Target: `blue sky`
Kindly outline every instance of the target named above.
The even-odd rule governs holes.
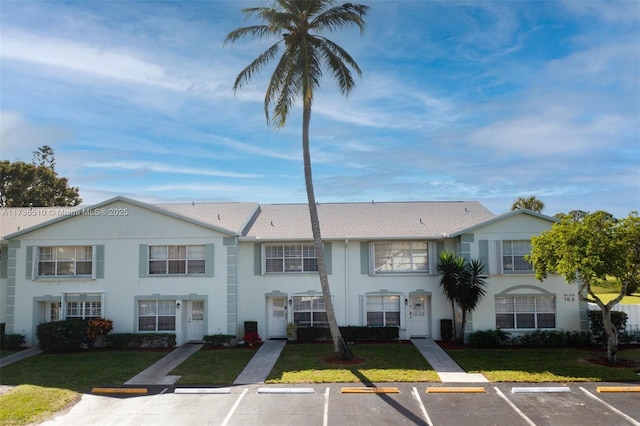
[[[364,36],[354,29],[328,35],[353,55],[364,72],[350,98],[340,97],[329,78],[315,95],[311,129],[312,159],[317,201],[321,202],[428,200],[478,200],[496,214],[507,212],[516,198],[534,195],[547,204],[544,213],[606,210],[621,218],[640,206],[640,1],[573,1],[506,1],[361,1],[371,7]],[[264,4],[260,1],[0,1],[0,159],[31,161],[31,152],[44,143],[55,148],[58,173],[78,187],[85,203],[92,204],[119,194],[150,202],[207,201],[306,202],[301,153],[301,115],[296,107],[284,129],[268,128],[263,111],[264,92],[271,67],[235,96],[231,87],[236,75],[272,42],[246,40],[223,48],[225,34],[249,23],[239,9]]]

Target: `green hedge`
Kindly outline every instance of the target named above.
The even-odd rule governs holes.
[[[237,345],[237,337],[234,335],[220,334],[215,335],[207,335],[203,337],[203,342],[204,340],[205,347],[233,347]]]
[[[0,348],[5,349],[16,349],[21,347],[25,342],[25,336],[18,334],[6,334],[2,333],[0,336]]]
[[[397,327],[377,327],[355,326],[347,326],[345,327],[339,327],[343,338],[347,342],[375,342],[394,341],[399,338],[399,331]],[[330,341],[331,339],[329,328],[325,327],[297,327],[296,331],[297,335],[297,340],[301,342]]]
[[[47,322],[39,323],[36,334],[38,339],[38,345],[43,351],[58,352],[64,352],[78,350],[87,346],[87,320],[70,320]]]
[[[105,346],[116,349],[158,348],[172,348],[176,346],[176,333],[118,333],[105,336]]]
[[[598,344],[606,345],[604,329],[604,324],[602,316],[602,312],[599,310],[591,310],[588,312],[589,318],[589,323],[593,341]],[[620,334],[620,335],[624,335],[628,317],[625,312],[617,311],[611,311],[611,318],[614,325]]]
[[[513,336],[510,333],[503,330],[479,330],[470,334],[469,339],[469,345],[477,347],[489,347],[489,348],[501,346],[537,346],[542,347],[565,346],[583,346],[591,344],[591,333],[587,332],[579,332],[559,330],[536,330]]]

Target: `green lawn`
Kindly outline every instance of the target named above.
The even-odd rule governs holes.
[[[605,351],[589,351],[574,349],[474,349],[452,349],[447,351],[452,358],[468,372],[478,372],[484,374],[491,382],[567,382],[636,381],[640,380],[639,368],[615,368],[593,364],[589,360],[607,355]],[[618,352],[618,358],[640,360],[640,349],[633,349]]]
[[[173,375],[182,375],[177,384],[231,384],[244,368],[256,351],[247,349],[222,349],[220,350],[200,350],[186,360],[175,369],[168,374]]]
[[[78,353],[58,354],[40,354],[0,368],[0,384],[16,386],[12,391],[0,396],[0,425],[28,425],[40,422],[78,398],[82,392],[87,392],[93,387],[108,384],[121,384],[166,355],[168,352],[143,352],[91,351]]]
[[[333,356],[333,346],[329,344],[314,344],[287,344],[268,378],[266,383],[307,383],[352,382],[371,383],[394,382],[424,382],[439,381],[438,376],[414,346],[406,343],[368,344],[358,344],[351,347],[356,357],[362,358],[363,362],[351,365],[343,365],[332,363],[327,360]]]
[[[43,353],[6,366],[0,369],[0,383],[6,385],[13,385],[28,384],[45,387],[66,389],[78,392],[87,392],[93,387],[108,384],[121,384],[169,353],[168,352],[156,351],[90,351],[84,352],[57,354],[51,354]]]
[[[616,280],[612,278],[609,278],[605,281],[601,281],[596,285],[592,285],[592,290],[602,301],[606,303],[615,298],[619,293],[620,287]],[[621,304],[640,304],[640,293],[633,293],[632,295],[626,296],[622,299]]]

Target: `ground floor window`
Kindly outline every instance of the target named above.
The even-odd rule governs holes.
[[[366,316],[367,326],[400,326],[400,296],[396,295],[387,295],[383,296],[367,296],[366,305]]]
[[[324,299],[322,296],[293,296],[293,316],[295,324],[300,327],[328,327],[328,323],[325,306]]]
[[[66,319],[93,319],[102,318],[102,303],[99,301],[68,301],[66,304]],[[53,319],[55,314],[53,304],[51,314]]]
[[[556,305],[554,296],[509,296],[507,297],[496,297],[495,301],[496,305],[496,327],[503,329],[523,329],[556,328]]]
[[[138,331],[145,331],[149,332],[158,331],[176,331],[176,300],[138,300]]]

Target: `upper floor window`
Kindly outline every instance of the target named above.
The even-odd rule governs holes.
[[[37,254],[37,276],[92,276],[93,272],[93,246],[50,246],[48,247],[38,247]]]
[[[429,263],[428,242],[378,242],[374,244],[375,273],[396,272],[429,272]]]
[[[502,260],[503,272],[533,271],[532,265],[524,259],[524,256],[529,254],[531,250],[531,244],[529,240],[504,240],[502,243]]]
[[[315,248],[313,244],[266,244],[264,248],[265,252],[265,270],[267,273],[290,272],[303,272],[318,271],[317,258]]]
[[[149,246],[149,275],[169,275],[192,274],[205,274],[205,245],[164,245],[162,246]]]

